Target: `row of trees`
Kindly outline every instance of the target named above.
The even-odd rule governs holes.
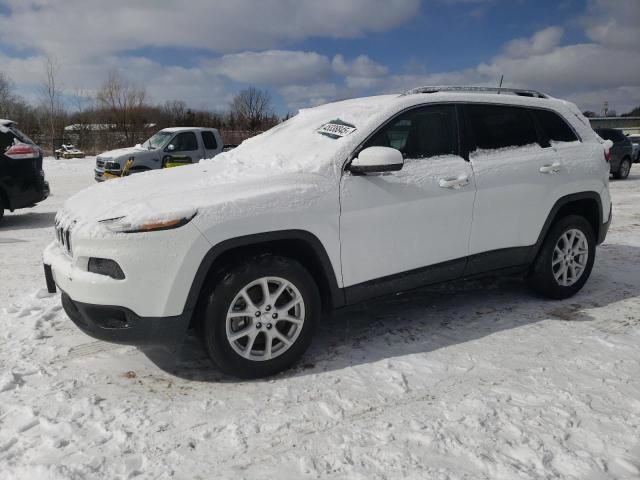
[[[117,144],[130,145],[142,140],[153,131],[170,126],[198,126],[211,127],[229,131],[244,131],[247,135],[268,129],[281,121],[274,111],[270,94],[266,91],[251,87],[244,89],[235,96],[226,109],[218,111],[192,109],[182,100],[168,101],[160,105],[153,105],[144,86],[137,85],[115,70],[109,72],[105,80],[93,95],[78,88],[72,91],[64,90],[59,80],[58,67],[54,60],[48,58],[44,62],[42,80],[37,101],[29,102],[17,94],[15,86],[7,74],[0,71],[0,118],[8,118],[18,122],[24,132],[40,140],[41,145],[50,149],[56,148],[70,134],[64,130],[65,126],[74,125],[74,138],[80,143],[97,131],[108,132]],[[104,147],[114,147],[119,145],[113,144]]]

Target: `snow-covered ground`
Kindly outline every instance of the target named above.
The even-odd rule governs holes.
[[[233,478],[300,479],[325,477],[363,479],[613,479],[640,478],[640,166],[635,165],[628,180],[611,182],[615,216],[607,241],[599,249],[592,277],[582,292],[572,299],[553,303],[533,296],[518,279],[475,282],[407,294],[341,311],[325,322],[309,353],[297,368],[267,381],[238,381],[226,378],[212,369],[195,339],[189,339],[177,359],[149,357],[137,349],[94,341],[76,329],[61,310],[59,296],[46,293],[39,254],[53,237],[53,215],[67,197],[93,182],[93,158],[44,162],[53,196],[33,209],[8,214],[0,228],[0,479]]]

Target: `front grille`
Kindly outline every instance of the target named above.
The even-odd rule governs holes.
[[[64,248],[69,255],[72,255],[71,234],[71,225],[65,226],[59,223],[56,223],[55,228],[57,240],[60,245]]]

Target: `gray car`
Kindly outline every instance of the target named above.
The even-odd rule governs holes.
[[[611,158],[610,161],[610,170],[615,179],[625,179],[628,177],[632,163],[632,144],[630,140],[621,130],[609,128],[599,128],[594,130],[603,139],[612,141],[613,145],[610,151]]]
[[[201,159],[213,157],[223,151],[223,142],[217,129],[196,127],[177,127],[163,129],[142,144],[132,147],[105,152],[96,157],[95,180],[100,182],[110,178],[121,177],[128,167],[130,173],[136,173],[184,164],[198,163]],[[130,165],[126,166],[128,160],[132,160]]]

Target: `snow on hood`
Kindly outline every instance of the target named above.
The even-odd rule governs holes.
[[[228,205],[232,202],[242,204],[248,199],[268,195],[271,202],[278,200],[278,196],[288,198],[282,207],[288,207],[304,198],[321,195],[339,175],[343,163],[351,151],[366,135],[372,122],[377,122],[394,96],[382,96],[339,102],[301,111],[298,115],[266,132],[244,142],[235,149],[194,165],[147,172],[105,182],[89,187],[69,199],[58,219],[63,223],[70,221],[94,224],[100,220],[126,216],[128,221],[135,223],[153,220],[163,220],[173,215],[190,211],[206,211],[208,215],[219,215],[223,204],[227,217],[235,210]],[[334,138],[318,132],[324,125],[338,120],[356,128],[343,137]],[[131,149],[124,149],[107,153],[126,152]]]
[[[136,145],[135,147],[129,147],[118,149],[113,150],[102,153],[97,156],[104,160],[113,159],[143,151],[147,151],[148,150],[140,145]]]

